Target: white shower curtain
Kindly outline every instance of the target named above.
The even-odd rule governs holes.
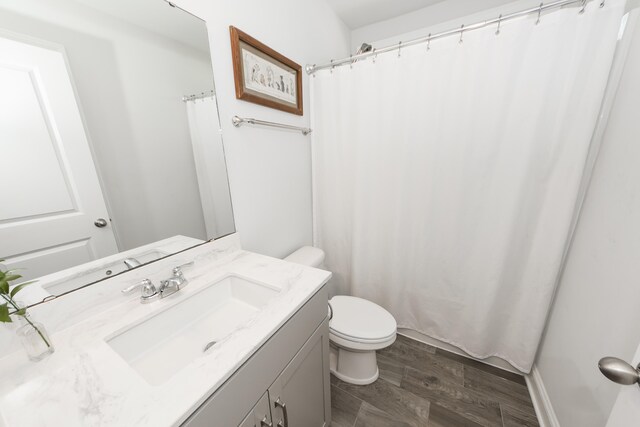
[[[186,101],[187,115],[201,200],[206,231],[208,239],[220,237],[235,231],[232,213],[231,199],[229,192],[225,157],[216,101],[214,97]]]
[[[432,42],[428,52],[425,44],[382,55],[347,66],[318,72],[312,82],[315,243],[325,250],[327,268],[334,272],[336,292],[364,297],[382,305],[394,315],[400,327],[410,328],[457,346],[477,357],[500,356],[525,373],[530,371],[551,300],[569,230],[578,188],[614,53],[624,2],[610,0],[602,10],[592,1],[583,15],[575,7],[548,14],[535,26],[535,16],[502,23],[500,35],[495,35],[496,27],[465,33],[461,44],[456,36]]]

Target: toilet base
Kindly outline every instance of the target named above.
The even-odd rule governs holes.
[[[333,342],[330,346],[330,372],[339,379],[345,382],[356,385],[367,385],[376,381],[379,376],[379,370],[377,365],[376,350],[364,351],[355,351],[336,346]]]

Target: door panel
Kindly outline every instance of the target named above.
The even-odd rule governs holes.
[[[3,154],[12,160],[3,165],[7,169],[4,173],[13,179],[0,182],[0,193],[12,203],[3,204],[0,210],[1,220],[6,221],[73,210],[74,206],[71,193],[65,178],[66,167],[60,162],[60,144],[55,139],[55,132],[45,114],[50,115],[41,101],[40,93],[35,76],[27,70],[16,70],[0,64],[0,91],[3,95],[0,99],[0,138],[3,142]],[[40,197],[27,197],[32,194]]]
[[[33,278],[116,253],[117,249],[111,225],[99,229],[93,222],[99,218],[109,218],[78,105],[62,52],[0,37],[0,120],[3,166],[0,171],[0,257],[5,258],[7,266],[26,268],[24,277]]]
[[[79,264],[89,262],[96,258],[87,239],[78,241],[65,243],[48,247],[41,248],[32,252],[28,252],[11,258],[12,265],[19,266],[30,265],[29,272],[31,277],[40,277],[49,274],[53,271],[57,271],[72,267]]]
[[[620,390],[608,419],[606,427],[627,427],[640,425],[640,388],[637,383],[632,385],[624,385],[620,386]],[[640,363],[640,346],[639,346],[633,359],[631,365],[635,367]]]
[[[265,427],[272,425],[271,411],[270,413],[268,393],[265,393],[244,420],[240,423],[239,427]]]
[[[282,427],[293,427],[297,426],[318,427],[329,425],[330,417],[329,353],[328,322],[326,322],[314,333],[269,389],[269,397],[275,426]],[[288,423],[285,422],[285,410],[287,419]]]

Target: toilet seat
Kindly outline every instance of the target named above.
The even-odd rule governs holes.
[[[397,326],[395,319],[387,310],[372,302],[361,298],[349,296],[335,296],[329,301],[334,315],[329,323],[330,334],[337,344],[364,350],[371,349],[384,348],[395,341]]]
[[[396,334],[395,332],[386,337],[382,337],[377,339],[365,339],[357,337],[353,337],[339,332],[330,328],[330,333],[334,336],[338,337],[344,340],[357,343],[368,344],[373,344],[384,343],[394,338]]]
[[[343,338],[337,335],[336,336],[331,330],[329,336],[331,343],[337,346],[351,351],[358,352],[374,352],[385,348],[391,345],[395,342],[396,338],[395,334],[383,341],[373,343],[369,342],[356,341]]]

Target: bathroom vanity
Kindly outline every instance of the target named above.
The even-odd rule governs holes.
[[[330,419],[329,342],[327,311],[327,293],[324,286],[275,334],[215,393],[199,408],[195,411],[183,425],[189,427],[239,425],[243,427],[286,426],[328,426]],[[257,402],[247,412],[247,403]]]
[[[6,345],[13,351],[0,360],[0,426],[190,426],[326,426],[330,422],[329,346],[326,284],[332,273],[244,251],[239,247],[238,238],[235,234],[144,266],[32,308],[32,316],[46,324],[56,349],[55,353],[38,363],[29,362],[18,346]],[[157,283],[169,276],[173,267],[193,260],[195,265],[183,269],[189,283],[170,296],[142,305],[139,292],[122,295],[120,290],[145,278]],[[85,304],[71,316],[61,316],[62,312],[70,313],[79,298],[96,304]],[[98,304],[102,298],[110,303]]]

